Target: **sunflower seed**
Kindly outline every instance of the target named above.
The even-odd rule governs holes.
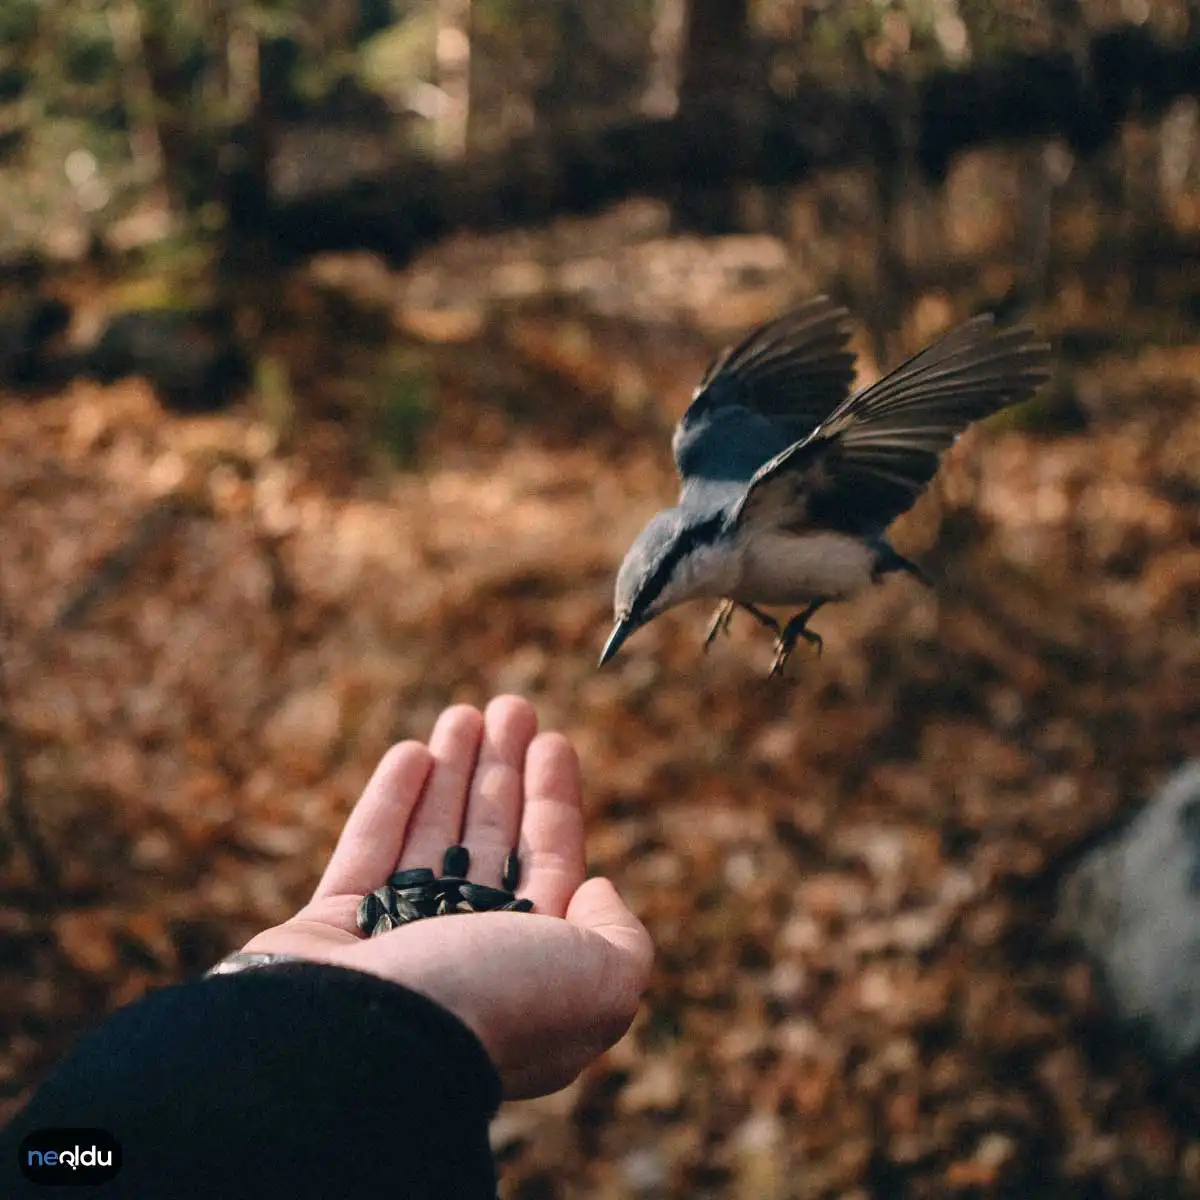
[[[436,900],[445,897],[450,897],[456,900],[459,898],[461,886],[468,881],[460,877],[450,876],[443,876],[430,885],[428,894]]]
[[[501,882],[503,888],[510,893],[514,892],[520,881],[521,864],[518,854],[514,851],[507,855],[504,864]]]
[[[385,912],[384,907],[375,892],[362,896],[357,909],[356,922],[360,931],[369,936],[371,935],[379,918]]]
[[[388,913],[384,912],[379,917],[370,935],[372,937],[380,936],[391,931],[396,926]]]
[[[533,902],[527,898],[518,898],[504,905],[497,911],[532,912],[534,908]]]
[[[402,891],[409,888],[420,887],[432,882],[435,876],[433,871],[429,868],[422,867],[399,870],[393,873],[387,882],[391,887]]]
[[[405,924],[424,918],[426,914],[402,895],[396,895],[394,918],[397,924]]]
[[[444,854],[442,870],[444,876],[451,876],[461,878],[465,878],[469,869],[470,859],[469,853],[466,847],[461,845],[449,846]]]
[[[496,909],[515,899],[511,891],[495,888],[485,885],[469,882],[463,882],[459,887],[460,895],[470,903],[475,911],[488,911]]]
[[[376,889],[372,894],[379,900],[383,910],[394,919],[396,915],[396,895],[390,887],[384,886]]]

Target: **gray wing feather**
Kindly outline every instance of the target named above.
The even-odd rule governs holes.
[[[793,444],[761,467],[749,484],[737,517],[768,520],[775,524],[805,524],[863,534],[879,532],[912,505],[939,468],[940,456],[970,424],[1005,407],[1027,400],[1049,376],[1050,348],[1024,326],[996,331],[992,317],[984,315],[967,322],[842,404],[806,438]]]
[[[847,347],[851,336],[848,311],[821,295],[758,328],[717,357],[706,372],[674,434],[672,448],[680,476],[749,479],[757,467],[782,448],[807,435],[845,400],[853,381],[855,356]]]

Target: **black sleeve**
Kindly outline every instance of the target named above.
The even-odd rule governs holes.
[[[120,1011],[80,1042],[0,1136],[0,1196],[47,1195],[46,1187],[26,1182],[18,1172],[18,1146],[27,1133],[44,1128],[101,1127],[116,1136],[124,1163],[116,1178],[96,1190],[97,1196],[155,1200],[281,1198],[307,1200],[494,1199],[497,1191],[487,1125],[500,1099],[500,1082],[480,1042],[457,1018],[428,999],[368,974],[307,963],[289,963],[201,980],[159,991]]]

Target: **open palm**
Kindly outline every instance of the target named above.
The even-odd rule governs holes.
[[[427,744],[409,740],[392,748],[383,758],[350,816],[312,900],[292,919],[253,938],[245,950],[290,954],[372,973],[422,992],[455,1013],[481,1038],[511,1098],[541,1094],[563,1086],[628,1028],[648,978],[652,952],[648,935],[606,879],[585,880],[580,770],[572,745],[559,733],[537,733],[537,717],[528,702],[513,695],[494,699],[483,714],[466,705],[443,711]],[[487,913],[421,920],[368,940],[356,930],[357,902],[399,869],[439,866],[447,846],[464,844],[471,855],[470,879],[499,887],[505,858],[516,847],[523,866],[517,894],[534,901],[534,913]]]

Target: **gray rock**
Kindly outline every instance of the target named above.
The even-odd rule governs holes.
[[[1174,1066],[1200,1048],[1200,760],[1193,760],[1176,771],[1132,822],[1090,851],[1063,881],[1059,896],[1058,920],[1063,929],[1077,939],[1100,970],[1119,1017],[1144,1028],[1155,1051]]]

